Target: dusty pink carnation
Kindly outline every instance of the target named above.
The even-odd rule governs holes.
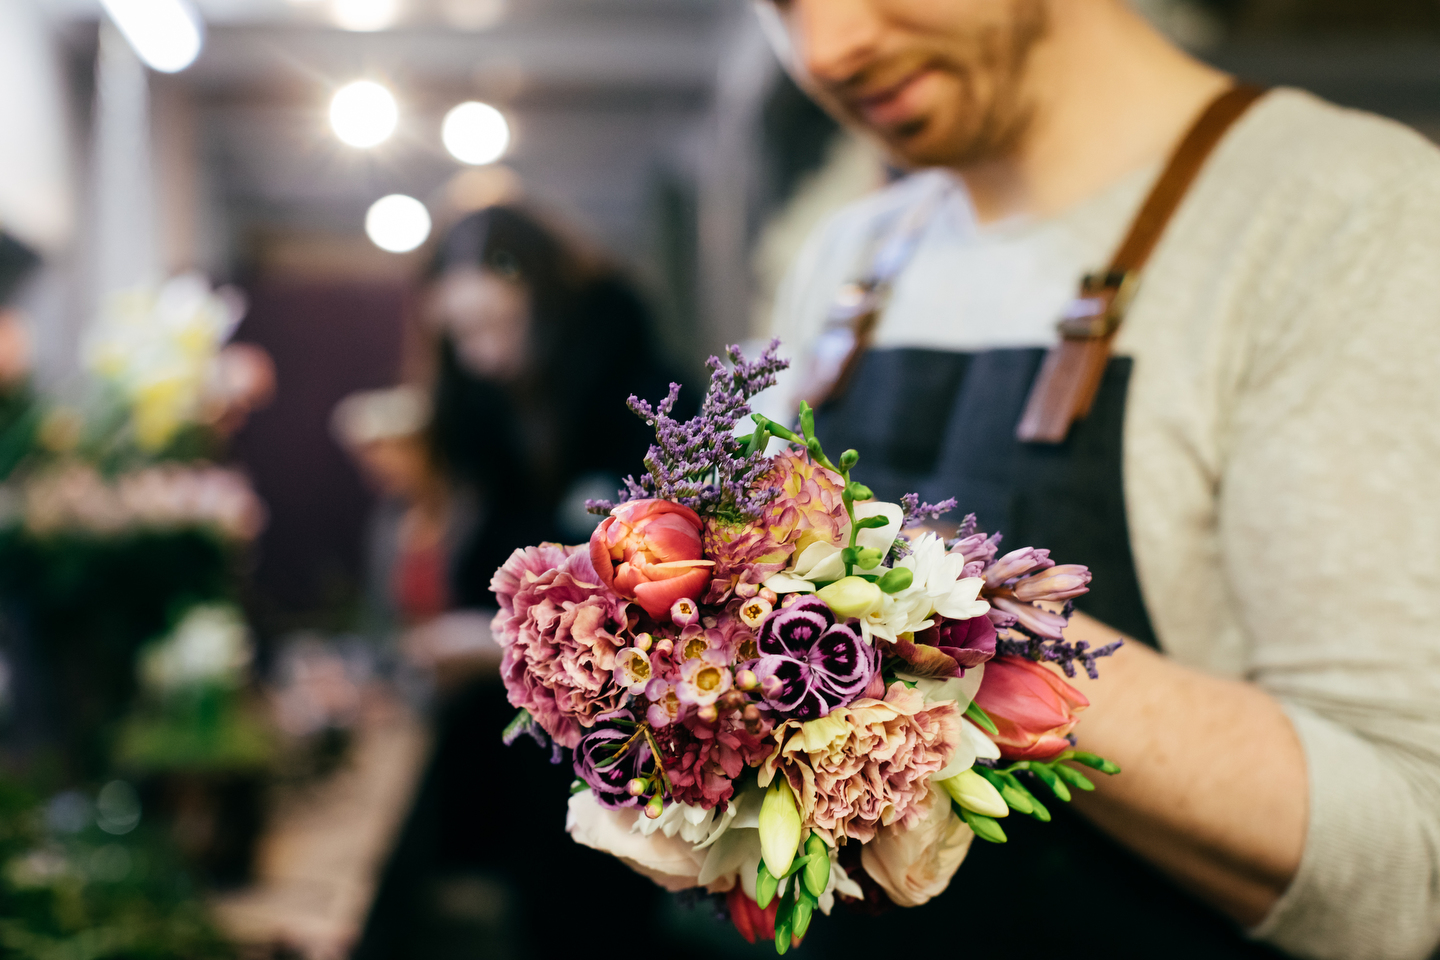
[[[889,687],[883,700],[863,698],[809,722],[787,721],[775,729],[776,748],[762,765],[759,779],[762,786],[770,784],[777,770],[785,775],[799,802],[805,825],[821,833],[831,843],[847,837],[868,843],[879,826],[900,823],[909,829],[922,817],[929,777],[947,766],[961,737],[961,714],[953,700],[927,705],[919,692],[897,681]]]
[[[755,731],[747,730],[739,710],[721,711],[716,723],[705,724],[692,715],[681,722],[656,730],[655,734],[674,799],[702,808],[725,807],[734,795],[734,781],[746,768],[760,765],[770,752],[769,723],[764,719]]]
[[[592,565],[587,546],[566,548],[553,543],[516,550],[492,578],[491,587],[501,607],[491,628],[503,649],[501,670],[510,703],[526,710],[558,744],[574,749],[584,729],[593,726],[598,716],[618,708],[627,694],[613,679],[617,651],[626,645],[627,604],[603,586]]]
[[[702,545],[705,557],[714,561],[713,578],[702,601],[708,605],[726,601],[741,585],[758,585],[771,575],[785,569],[793,555],[820,540],[839,544],[849,524],[842,497],[844,485],[841,476],[812,462],[806,453],[790,450],[775,456],[773,469],[759,482],[762,489],[779,487],[779,491],[757,520],[741,524],[726,523],[713,518],[707,520],[702,531]]]

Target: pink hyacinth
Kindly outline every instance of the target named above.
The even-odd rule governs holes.
[[[603,586],[590,561],[588,546],[566,548],[551,543],[515,551],[492,579],[491,586],[501,606],[491,629],[503,649],[501,670],[510,703],[526,710],[558,744],[573,749],[598,716],[619,708],[627,693],[615,682],[616,653],[627,644],[627,603]]]
[[[926,705],[920,692],[896,681],[881,700],[865,698],[803,724],[789,720],[775,729],[776,749],[761,767],[760,784],[767,785],[777,773],[785,775],[800,805],[803,822],[833,843],[844,836],[868,843],[880,826],[899,822],[908,828],[918,822],[931,775],[943,769],[953,756],[961,737],[961,714],[954,700]]]

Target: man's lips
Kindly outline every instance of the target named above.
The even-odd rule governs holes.
[[[913,119],[920,111],[923,104],[925,88],[935,72],[931,67],[923,67],[907,75],[899,81],[876,92],[858,96],[852,96],[851,101],[862,118],[874,126],[885,128],[897,126]]]

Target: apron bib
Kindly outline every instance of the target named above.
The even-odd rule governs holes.
[[[1077,608],[1149,646],[1156,644],[1133,564],[1123,497],[1122,433],[1131,359],[1110,358],[1090,413],[1057,445],[1017,441],[1014,430],[1045,352],[1037,348],[964,353],[919,349],[873,350],[861,356],[849,390],[817,413],[817,431],[830,449],[858,448],[863,456],[853,475],[886,501],[913,490],[932,503],[954,495],[961,505],[953,519],[973,510],[983,531],[1004,534],[1001,552],[1029,545],[1049,547],[1057,561],[1085,563],[1095,572],[1091,592],[1077,599]],[[1008,843],[975,842],[947,891],[923,907],[888,912],[883,919],[850,915],[842,908],[812,927],[811,953],[894,946],[897,929],[903,925],[905,949],[933,946],[955,956],[1047,960],[1070,955],[1179,960],[1210,958],[1280,958],[1282,954],[1247,939],[1231,922],[1181,891],[1169,879],[1072,812],[1066,803],[1046,802],[1054,818],[1048,825],[1014,812],[1003,821]]]

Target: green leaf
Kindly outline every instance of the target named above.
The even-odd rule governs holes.
[[[1081,751],[1075,751],[1070,759],[1077,763],[1090,767],[1108,775],[1113,775],[1121,772],[1121,768],[1115,763],[1095,754]]]
[[[813,859],[811,853],[798,857],[793,861],[790,867],[785,873],[781,879],[791,877],[801,870]]]
[[[794,910],[795,901],[791,893],[787,892],[780,902],[775,919],[776,947],[776,953],[782,955],[788,951],[791,945],[791,933],[793,928]]]
[[[998,730],[993,722],[982,708],[972,700],[965,710],[965,717],[985,731],[993,736],[998,736]]]
[[[879,578],[878,584],[882,591],[889,594],[895,594],[909,588],[913,582],[913,572],[906,567],[895,567]]]
[[[952,804],[977,837],[995,843],[1005,843],[1008,839],[997,821],[993,818],[975,813],[956,804]]]
[[[763,862],[759,866],[756,885],[757,893],[757,904],[762,910],[767,908],[774,898],[778,885],[778,879],[771,875]]]
[[[816,903],[816,898],[802,888],[798,893],[792,917],[792,932],[794,937],[803,938],[808,930]]]
[[[587,784],[585,784],[583,780],[575,779],[570,786],[570,795],[573,796],[586,790],[589,789]]]
[[[994,770],[977,765],[973,769],[997,788],[1008,807],[1025,814],[1032,814],[1034,801],[1028,792],[1010,783],[1005,776]]]
[[[1048,765],[1037,762],[1032,762],[1028,770],[1039,779],[1060,800],[1068,803],[1071,799],[1071,795],[1069,790],[1052,769]]]
[[[518,736],[520,731],[532,722],[531,714],[526,709],[521,709],[511,721],[504,728],[502,734],[502,739],[510,740]]]
[[[1061,763],[1055,763],[1052,768],[1059,777],[1067,783],[1083,791],[1093,791],[1095,787],[1092,781],[1076,770]]]

